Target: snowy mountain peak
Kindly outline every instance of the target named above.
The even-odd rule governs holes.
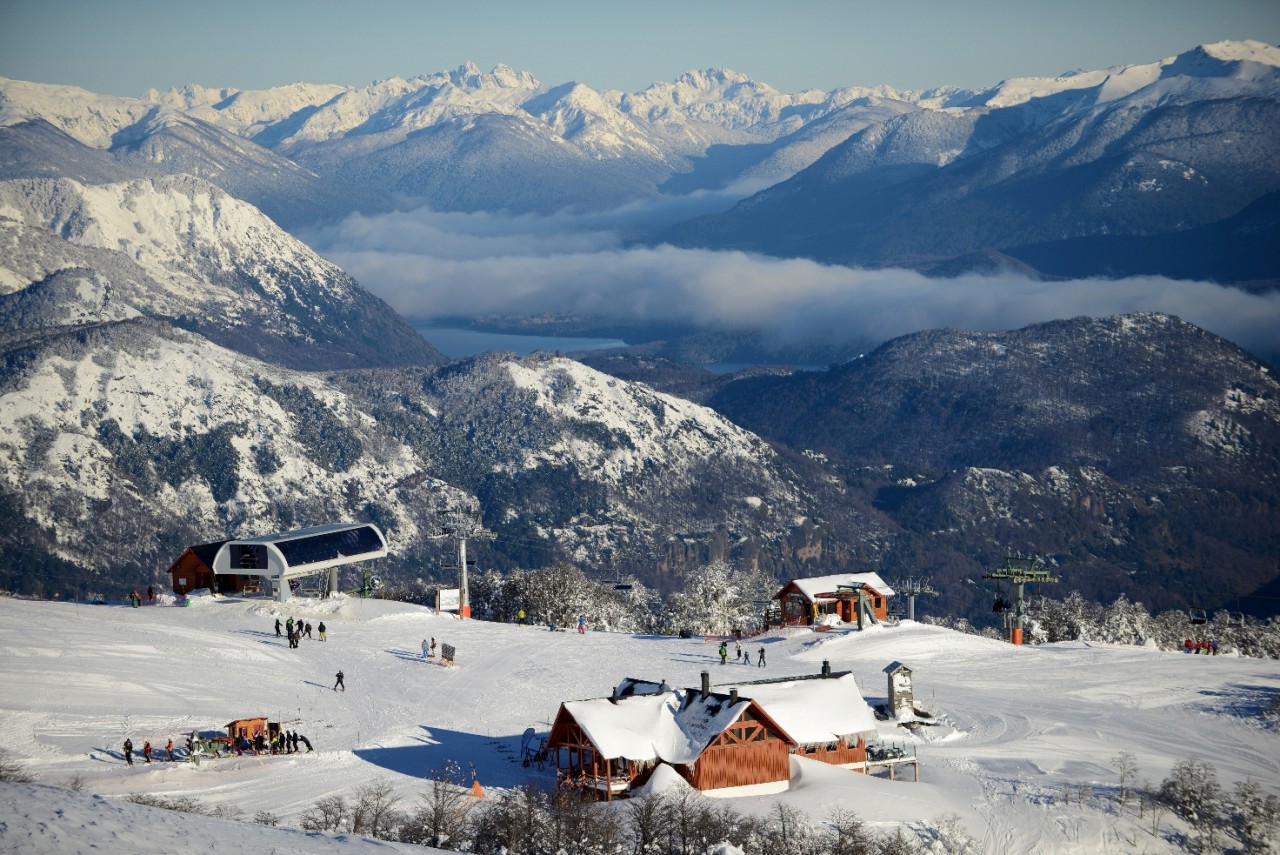
[[[529,72],[518,72],[503,63],[498,65],[490,72],[486,73],[469,60],[449,75],[452,82],[461,88],[474,91],[486,89],[511,89],[534,90],[542,88],[542,84]]]

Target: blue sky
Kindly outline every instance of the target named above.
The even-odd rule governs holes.
[[[74,84],[102,94],[130,95],[187,84],[254,89],[300,81],[362,85],[378,79],[452,69],[470,59],[486,70],[501,62],[533,74],[546,85],[577,81],[597,89],[637,90],[694,68],[729,67],[782,90],[887,84],[904,89],[947,84],[981,88],[1007,78],[1154,61],[1205,42],[1247,38],[1280,44],[1280,2],[1269,0],[1076,0],[1069,2],[861,2],[857,0],[649,0],[645,2],[493,0],[474,2],[423,0],[224,0],[212,4],[187,0],[0,0],[0,76],[37,82]]]

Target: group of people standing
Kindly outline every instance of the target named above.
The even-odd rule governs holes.
[[[300,639],[304,636],[309,639],[313,638],[312,633],[312,625],[308,622],[299,621],[295,622],[292,617],[287,618],[283,625],[278,616],[275,621],[275,631],[277,637],[282,637],[282,627],[287,636],[290,648],[298,648]],[[320,641],[327,641],[326,628],[322,620],[316,628]]]
[[[744,651],[740,643],[735,640],[735,661],[749,666],[753,663],[750,650]],[[728,659],[728,652],[727,641],[722,641],[718,651],[722,665],[726,664]],[[765,649],[762,645],[758,651],[757,667],[765,667]]]
[[[1187,638],[1184,642],[1184,652],[1188,654],[1217,655],[1218,651],[1218,644],[1216,639],[1204,640],[1197,641]]]

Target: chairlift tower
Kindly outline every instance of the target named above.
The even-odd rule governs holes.
[[[455,539],[457,545],[458,563],[456,567],[459,573],[459,618],[468,620],[471,615],[468,580],[468,565],[476,563],[467,559],[467,540],[492,540],[496,535],[485,529],[477,519],[461,512],[452,512],[439,532],[431,536],[436,539],[445,538]],[[450,565],[445,565],[445,569],[456,569]]]
[[[910,578],[904,581],[890,583],[897,595],[906,595],[908,604],[907,619],[915,621],[915,597],[923,595],[939,595],[928,579],[914,579]]]
[[[1015,645],[1022,645],[1026,611],[1024,588],[1026,582],[1045,583],[1057,583],[1059,579],[1042,566],[1039,559],[1034,557],[1011,556],[1006,558],[1006,565],[983,575],[982,579],[992,579],[1011,582],[1015,590],[1014,618],[1010,633],[1010,642]]]

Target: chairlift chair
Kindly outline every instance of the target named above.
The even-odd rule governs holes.
[[[1201,608],[1191,608],[1189,611],[1189,617],[1191,625],[1203,625],[1208,623],[1208,618],[1205,610]]]
[[[1244,614],[1238,611],[1228,612],[1228,626],[1235,628],[1242,628],[1244,625]]]

